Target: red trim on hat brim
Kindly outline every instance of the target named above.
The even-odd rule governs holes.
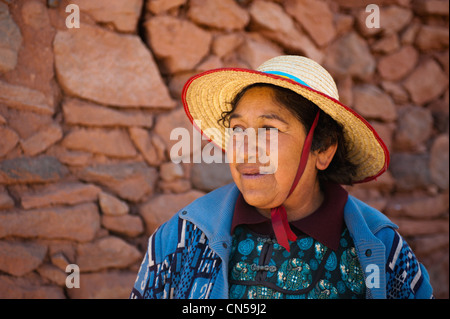
[[[238,68],[220,68],[206,71],[193,76],[186,82],[183,88],[181,97],[184,109],[189,119],[196,129],[211,142],[218,147],[225,153],[225,150],[211,139],[196,125],[192,116],[189,111],[186,99],[187,90],[192,82],[201,77],[208,74],[226,71],[249,73],[261,75],[271,78],[285,81],[311,91],[324,97],[339,105],[359,119],[364,124],[370,129],[381,146],[385,155],[385,162],[383,168],[375,175],[367,177],[360,181],[353,182],[354,184],[363,183],[376,179],[386,171],[390,162],[390,154],[385,144],[373,127],[368,123],[369,122],[352,109],[333,98],[321,92],[299,83],[291,79],[271,74],[253,70]]]

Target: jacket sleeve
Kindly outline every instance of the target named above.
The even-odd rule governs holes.
[[[156,299],[169,298],[170,291],[168,291],[166,283],[170,271],[172,252],[176,249],[178,224],[178,217],[175,215],[172,219],[158,228],[149,239],[146,253],[142,262],[133,288],[130,295],[130,299]]]
[[[155,280],[152,275],[154,272],[155,265],[157,264],[155,259],[157,255],[154,250],[158,250],[160,236],[161,236],[163,225],[155,231],[155,233],[149,238],[148,243],[148,247],[146,253],[142,262],[139,270],[137,276],[134,286],[130,295],[130,299],[151,299],[154,295],[151,290]]]
[[[423,265],[418,261],[412,250],[404,239],[397,231],[393,230],[393,236],[391,242],[391,247],[387,257],[386,268],[386,295],[388,299],[428,299],[433,298],[432,288],[430,283],[430,279],[427,271]]]

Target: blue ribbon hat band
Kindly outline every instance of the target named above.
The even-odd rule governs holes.
[[[295,81],[302,85],[306,86],[307,87],[312,88],[302,80],[297,77],[287,73],[279,71],[264,71],[264,73],[276,75],[290,79]]]

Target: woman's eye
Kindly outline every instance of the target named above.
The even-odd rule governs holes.
[[[233,133],[237,134],[235,133],[243,133],[244,131],[244,129],[243,128],[239,126],[236,126],[232,128],[233,132]]]
[[[265,131],[265,133],[276,132],[280,131],[276,128],[271,126],[264,126],[263,128]]]

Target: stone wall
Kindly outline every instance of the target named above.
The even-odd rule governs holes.
[[[323,63],[337,80],[342,101],[366,117],[384,139],[391,153],[391,164],[388,172],[374,182],[349,188],[351,193],[381,210],[400,226],[400,230],[429,271],[437,298],[448,298],[449,204],[449,87],[449,2],[444,0],[338,0],[334,1],[318,0],[135,0],[119,1],[97,0],[1,0],[0,5],[0,298],[127,298],[133,284],[150,234],[181,207],[209,191],[231,181],[226,164],[176,164],[170,161],[169,152],[176,141],[170,140],[170,132],[177,127],[191,128],[180,103],[180,93],[185,80],[200,71],[221,67],[256,67],[267,59],[280,54],[302,54]],[[81,272],[81,288],[66,288],[67,264],[77,264]],[[377,4],[380,9],[380,28],[367,28],[367,4]],[[66,22],[74,23],[70,2],[80,7],[80,28],[68,28]]]

